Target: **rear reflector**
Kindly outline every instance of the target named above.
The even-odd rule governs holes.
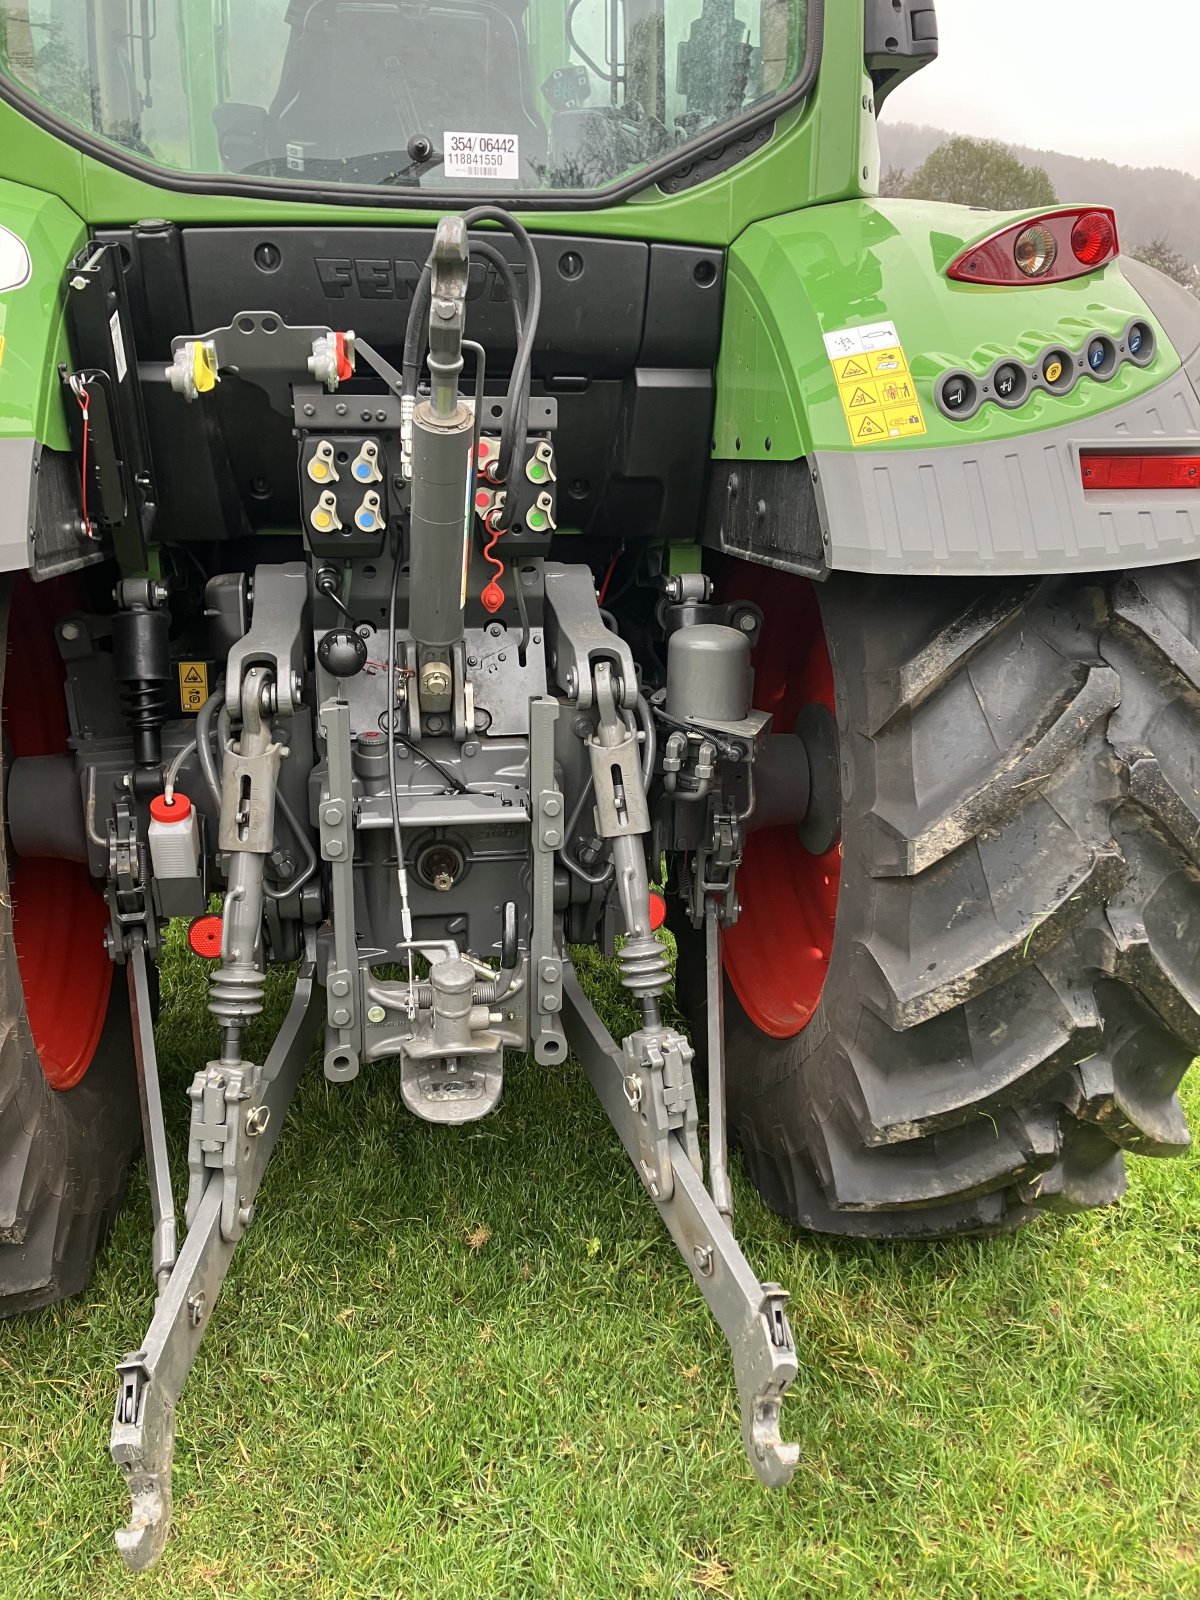
[[[222,944],[222,917],[218,914],[205,914],[194,919],[190,924],[188,930],[188,942],[193,953],[207,959],[215,959],[220,957]]]
[[[1083,486],[1089,490],[1133,490],[1200,491],[1200,455],[1147,454],[1083,452],[1080,457]]]

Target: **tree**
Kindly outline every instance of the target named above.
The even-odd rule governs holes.
[[[1134,247],[1129,253],[1135,258],[1166,274],[1200,298],[1200,273],[1170,243],[1164,236],[1157,236]]]
[[[1039,166],[1026,167],[1004,143],[954,135],[933,151],[909,181],[904,193],[911,197],[1004,210],[1056,205],[1057,197],[1047,172]]]
[[[893,198],[906,196],[909,179],[909,175],[906,168],[890,165],[884,171],[880,181],[880,198]]]

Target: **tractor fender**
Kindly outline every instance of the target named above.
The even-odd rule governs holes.
[[[1200,493],[1171,490],[1085,491],[1080,451],[1113,447],[1200,454],[1200,302],[1150,268],[1123,259],[1073,280],[1008,288],[956,282],[945,271],[959,253],[1024,216],[914,201],[852,200],[752,224],[730,248],[714,430],[714,464],[704,536],[707,545],[820,579],[832,570],[960,576],[1113,570],[1186,560],[1200,555]],[[944,384],[957,372],[972,378],[979,400],[966,416],[954,416],[940,401]],[[1002,403],[989,383],[1001,363],[1016,363],[1027,376],[1016,403]],[[1063,352],[1065,392],[1053,393],[1037,379],[1054,351]],[[1114,351],[1110,371],[1093,373],[1086,352],[1098,338]],[[1136,360],[1126,342],[1136,323],[1151,331]]]
[[[80,477],[67,426],[57,367],[70,361],[64,318],[64,275],[68,264],[87,240],[83,221],[61,200],[42,191],[0,179],[0,572],[29,571],[42,578],[100,558],[98,552],[79,549]]]

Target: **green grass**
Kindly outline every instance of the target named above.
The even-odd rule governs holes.
[[[578,1068],[514,1067],[496,1115],[466,1130],[431,1129],[406,1115],[388,1067],[332,1089],[315,1069],[306,1077],[179,1409],[174,1528],[160,1568],[137,1580],[124,1573],[110,1538],[127,1505],[106,1453],[116,1359],[139,1340],[150,1315],[148,1205],[142,1168],[91,1291],[75,1303],[0,1327],[0,1596],[85,1596],[520,1597],[829,1596],[979,1597],[1020,1600],[1200,1595],[1200,1245],[1200,1162],[1133,1162],[1130,1193],[1119,1211],[1045,1221],[1007,1241],[871,1248],[793,1236],[735,1173],[739,1233],[757,1270],[788,1285],[801,1369],[784,1414],[803,1461],[785,1494],[761,1490],[744,1460],[727,1352]],[[201,970],[173,953],[159,1033],[176,1145],[186,1129],[185,1087],[209,1043]],[[618,1029],[629,1024],[610,970],[588,962],[588,985]]]

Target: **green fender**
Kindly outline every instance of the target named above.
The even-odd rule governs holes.
[[[1035,211],[1008,215],[916,201],[859,199],[832,203],[754,223],[730,248],[713,436],[714,474],[706,543],[818,578],[835,569],[898,573],[992,574],[1112,569],[1200,557],[1200,494],[1137,491],[1104,495],[1084,492],[1080,449],[1172,446],[1200,455],[1200,374],[1192,353],[1200,347],[1200,304],[1140,264],[1120,262],[1068,282],[1001,287],[953,282],[945,271],[959,253]],[[997,362],[1015,361],[1036,369],[1054,347],[1073,357],[1078,376],[1066,394],[1030,387],[1023,402],[1006,408],[989,395],[972,416],[955,418],[937,405],[939,379],[963,371],[984,385]],[[895,326],[878,361],[892,367],[891,381],[864,392],[847,379],[857,368],[834,362],[839,335],[877,351],[879,324]],[[1097,378],[1082,357],[1097,334],[1107,336],[1122,354],[1110,376]],[[1153,330],[1154,357],[1141,367],[1124,358],[1124,338],[1135,319]],[[885,393],[898,405],[877,410]]]
[[[0,308],[0,572],[32,569],[39,577],[99,558],[97,552],[79,550],[77,530],[79,477],[73,458],[57,368],[70,361],[64,317],[64,277],[67,266],[86,241],[83,221],[60,199],[37,190],[0,179]]]
[[[56,368],[60,361],[69,361],[64,323],[63,279],[67,265],[86,240],[83,222],[62,200],[40,191],[0,179],[0,225],[22,241],[30,257],[30,274],[24,286],[0,292],[0,339],[4,344],[0,363],[0,439],[32,437],[55,449],[67,449],[69,444]]]
[[[946,267],[966,248],[1030,213],[996,213],[918,201],[855,200],[821,206],[754,224],[730,248],[716,415],[716,456],[787,460],[819,450],[854,449],[822,336],[858,326],[894,321],[918,392],[927,434],[885,443],[883,449],[916,449],[1008,438],[1081,420],[1143,394],[1178,370],[1180,358],[1119,265],[1064,283],[1003,288],[961,284],[946,278]],[[1035,393],[1016,411],[989,404],[965,425],[940,414],[934,402],[934,384],[948,368],[982,375],[1002,356],[1031,361],[1052,344],[1079,351],[1095,333],[1121,334],[1134,316],[1149,320],[1158,337],[1158,355],[1150,368],[1122,367],[1110,381],[1083,380],[1066,397]]]

